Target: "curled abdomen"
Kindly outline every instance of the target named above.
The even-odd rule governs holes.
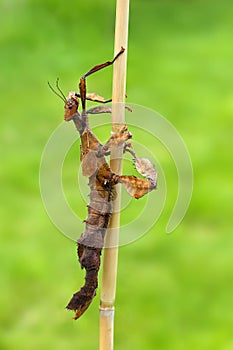
[[[78,241],[78,256],[81,267],[86,270],[85,283],[83,287],[77,292],[73,296],[67,306],[67,309],[76,311],[74,319],[78,319],[89,306],[96,294],[96,290],[98,286],[98,273],[100,265],[100,258],[102,249],[104,245],[104,239],[111,214],[111,200],[110,202],[111,194],[110,195],[111,189],[106,190],[103,186],[101,192],[95,188],[97,186],[91,186],[91,191],[90,196],[91,200],[88,206],[88,216],[86,220],[86,227]]]

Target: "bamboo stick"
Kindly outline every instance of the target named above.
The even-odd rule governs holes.
[[[114,307],[116,288],[117,269],[118,259],[118,243],[120,219],[120,209],[121,193],[119,185],[117,185],[117,197],[115,201],[113,201],[113,214],[110,221],[109,228],[106,234],[103,264],[102,285],[100,303],[100,350],[112,350],[114,345]],[[115,38],[114,55],[115,55],[120,51],[121,47],[125,47],[125,52],[115,61],[113,71],[112,110],[112,132],[118,132],[124,122],[124,116],[125,110],[124,106],[126,87],[126,75],[127,53],[128,32],[129,0],[117,0],[116,7]],[[118,174],[122,174],[122,149],[111,149],[111,156],[110,165],[113,172]]]

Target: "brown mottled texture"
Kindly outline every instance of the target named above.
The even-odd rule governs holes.
[[[88,206],[88,215],[85,221],[85,229],[78,241],[78,256],[81,267],[86,270],[85,283],[83,287],[73,295],[66,308],[75,311],[75,319],[78,319],[89,306],[96,293],[98,285],[98,273],[100,265],[100,258],[102,249],[104,245],[104,238],[108,225],[112,210],[112,206],[111,202],[116,198],[116,193],[114,187],[117,183],[122,183],[130,195],[136,198],[140,198],[150,191],[156,188],[156,181],[157,175],[153,165],[146,159],[138,159],[133,151],[130,150],[131,144],[126,142],[132,138],[132,134],[127,131],[127,126],[123,126],[121,130],[112,135],[108,141],[102,145],[90,129],[87,115],[88,111],[85,110],[87,97],[86,90],[86,83],[85,78],[89,75],[99,70],[112,64],[124,51],[123,47],[112,61],[101,64],[94,67],[80,79],[80,93],[70,92],[65,104],[65,110],[64,117],[65,121],[73,120],[76,128],[80,135],[81,141],[81,152],[80,156],[82,164],[82,172],[84,176],[88,177],[90,190],[90,203]],[[122,146],[124,151],[128,150],[134,157],[135,164],[140,171],[138,172],[147,178],[145,179],[138,178],[134,176],[120,176],[112,172],[105,158],[106,155],[109,155],[113,146],[115,147]],[[90,110],[92,114],[112,111],[108,108],[95,108]],[[99,99],[102,104],[106,102],[103,98],[95,94],[88,95],[91,100]],[[79,102],[78,97],[81,97],[82,109],[81,115],[78,111]],[[64,100],[63,95],[61,96],[51,87],[56,94]],[[61,92],[57,82],[57,89]]]
[[[134,176],[118,176],[117,178],[118,182],[123,184],[127,192],[133,197],[137,199],[141,198],[143,196],[156,188],[156,184],[155,184],[151,181],[147,179],[144,179],[138,178]]]
[[[128,132],[126,125],[117,133],[111,136],[108,142],[103,147],[89,128],[88,123],[87,116],[84,111],[81,116],[76,110],[72,117],[70,118],[67,111],[74,111],[74,106],[78,106],[75,96],[72,102],[72,94],[71,101],[68,99],[65,109],[65,119],[69,120],[73,119],[75,125],[81,136],[81,158],[83,175],[89,177],[90,197],[90,203],[88,206],[88,215],[85,221],[86,226],[84,231],[78,241],[78,255],[80,264],[86,271],[85,284],[80,290],[74,294],[66,308],[75,311],[75,319],[79,318],[88,307],[95,295],[98,284],[98,272],[100,265],[100,257],[102,249],[104,245],[104,238],[111,214],[112,208],[111,202],[115,196],[114,184],[122,183],[130,195],[138,199],[156,187],[156,184],[147,179],[141,179],[134,176],[120,176],[112,173],[110,168],[103,155],[113,145],[122,145],[133,136]]]
[[[76,312],[74,319],[79,318],[88,307],[96,293],[96,289],[98,286],[98,272],[100,264],[100,257],[104,242],[104,238],[111,213],[111,201],[114,195],[113,187],[115,184],[113,180],[113,175],[104,157],[97,157],[98,153],[98,147],[100,143],[87,126],[80,129],[80,118],[75,115],[74,121],[76,128],[80,131],[81,137],[81,155],[83,175],[89,177],[90,197],[90,203],[88,206],[88,215],[85,221],[86,227],[78,241],[78,255],[80,264],[86,271],[85,284],[80,290],[74,294],[66,308]],[[86,116],[82,119],[85,120]]]

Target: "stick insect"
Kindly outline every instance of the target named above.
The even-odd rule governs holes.
[[[88,114],[107,113],[111,113],[110,107],[101,106],[86,110],[86,100],[97,102],[104,104],[111,101],[104,98],[94,93],[86,93],[86,78],[92,74],[108,66],[112,65],[119,56],[124,53],[124,48],[121,48],[120,52],[110,61],[95,66],[81,77],[79,85],[79,93],[70,91],[67,99],[60,88],[57,79],[56,86],[56,90],[49,84],[54,93],[60,97],[65,104],[65,108],[64,117],[65,121],[73,121],[76,128],[80,135],[81,143],[81,150],[80,155],[82,167],[82,174],[89,178],[90,196],[90,203],[88,206],[88,215],[85,221],[85,230],[81,235],[77,242],[78,257],[81,267],[86,270],[85,283],[83,287],[73,295],[66,308],[75,311],[75,315],[74,319],[78,319],[89,306],[95,296],[98,285],[98,272],[100,265],[100,258],[102,249],[104,245],[104,238],[112,211],[112,202],[115,197],[115,185],[119,183],[124,185],[127,192],[132,196],[138,199],[156,188],[157,184],[157,174],[153,164],[147,158],[138,158],[132,149],[131,144],[128,140],[132,138],[132,134],[128,130],[125,124],[120,131],[113,134],[105,144],[101,144],[97,137],[93,134],[88,121]],[[136,169],[144,178],[129,176],[119,175],[112,172],[106,158],[111,152],[112,146],[117,147],[123,147],[123,152],[128,152],[132,155]],[[78,112],[79,102],[81,98],[82,112]]]

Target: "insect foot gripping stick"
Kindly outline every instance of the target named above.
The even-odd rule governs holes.
[[[65,102],[65,112],[64,117],[65,121],[73,120],[76,128],[80,135],[81,141],[81,154],[82,172],[84,176],[88,177],[90,190],[90,203],[88,206],[88,215],[85,221],[85,230],[81,235],[78,241],[78,256],[81,267],[86,270],[85,283],[83,287],[73,295],[66,308],[75,311],[75,315],[74,319],[78,319],[88,307],[94,298],[98,284],[98,272],[100,265],[100,258],[105,236],[112,210],[112,202],[115,196],[115,185],[119,183],[123,184],[128,193],[132,196],[138,199],[154,189],[156,189],[157,174],[153,165],[148,159],[142,158],[137,158],[131,147],[127,141],[132,138],[132,134],[127,131],[127,126],[123,126],[121,130],[112,135],[108,141],[103,145],[99,141],[90,128],[88,121],[88,114],[103,113],[111,112],[111,109],[107,107],[96,107],[86,112],[86,99],[102,103],[108,102],[96,94],[86,94],[86,77],[91,74],[112,64],[124,51],[123,47],[112,61],[95,66],[80,79],[79,89],[79,93],[70,92],[67,100],[59,87],[57,79],[56,85],[57,91],[49,84],[50,88]],[[124,152],[129,152],[133,155],[133,159],[137,170],[145,179],[132,176],[121,176],[113,173],[110,168],[105,158],[111,151],[112,145],[123,147]],[[79,99],[81,97],[82,113],[78,113]]]

